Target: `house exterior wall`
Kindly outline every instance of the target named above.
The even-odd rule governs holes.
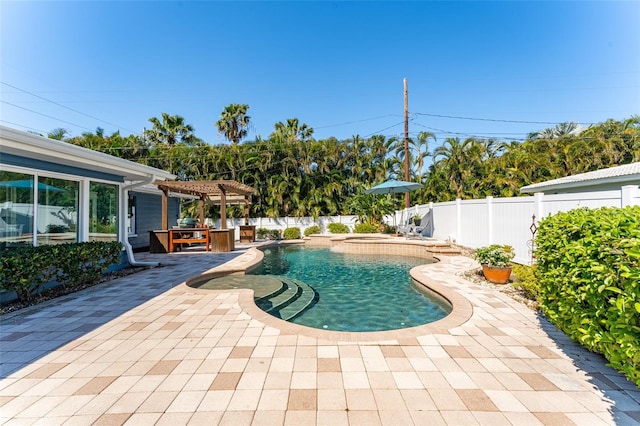
[[[161,229],[162,203],[162,194],[157,194],[159,195],[130,191],[130,196],[134,196],[136,200],[135,227],[135,234],[129,235],[129,241],[133,249],[137,250],[149,247],[150,243],[149,231]],[[171,197],[168,200],[168,215],[170,227],[176,225],[180,214],[180,199]]]

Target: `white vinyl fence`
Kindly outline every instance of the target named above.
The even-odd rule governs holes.
[[[321,227],[321,232],[325,234],[329,233],[328,226],[331,223],[341,223],[347,225],[352,233],[357,221],[357,216],[349,215],[347,216],[323,216],[316,219],[312,217],[291,217],[269,218],[251,218],[248,225],[255,225],[257,230],[259,228],[264,228],[269,230],[273,230],[277,229],[283,231],[287,228],[292,227],[299,227],[303,235],[305,230],[309,226],[317,225]],[[231,228],[235,227],[236,231],[236,239],[239,239],[239,225],[245,225],[244,218],[237,218],[235,219],[227,219],[227,228]],[[214,222],[216,227],[220,228],[220,219]]]
[[[429,215],[432,237],[441,240],[447,240],[466,247],[475,248],[492,244],[507,244],[514,248],[516,255],[514,259],[517,263],[530,264],[532,259],[532,244],[533,239],[532,226],[543,218],[556,213],[582,207],[594,208],[607,207],[623,207],[631,205],[640,205],[640,190],[638,186],[623,186],[620,190],[548,195],[537,193],[533,197],[489,198],[474,200],[458,200],[451,202],[435,203],[414,206],[397,212],[395,219],[398,224],[406,223],[407,219],[417,214],[421,216]],[[394,219],[392,215],[386,222],[390,223]]]
[[[523,264],[530,264],[532,260],[532,225],[537,223],[543,218],[561,211],[566,211],[581,207],[595,208],[604,207],[622,207],[630,205],[640,205],[640,187],[631,185],[617,190],[564,194],[546,195],[539,193],[529,197],[496,198],[490,197],[474,200],[462,200],[413,206],[407,209],[401,210],[385,218],[386,224],[401,226],[407,223],[408,218],[418,215],[422,217],[426,216],[427,223],[421,224],[430,228],[431,236],[439,240],[449,241],[470,248],[476,248],[492,244],[506,244],[513,247],[516,254],[514,261]],[[249,223],[259,228],[284,230],[289,227],[300,227],[302,234],[306,228],[313,225],[319,225],[323,233],[328,233],[328,224],[333,223],[344,223],[352,231],[357,222],[357,216],[332,216],[315,219],[311,217],[251,218]],[[244,219],[227,219],[227,228],[236,227],[236,239],[239,239],[239,226],[244,224]],[[219,219],[214,225],[220,227]]]

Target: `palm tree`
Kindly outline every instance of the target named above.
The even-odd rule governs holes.
[[[308,139],[312,136],[314,131],[313,128],[304,123],[300,125],[298,118],[288,118],[285,123],[279,122],[274,125],[275,130],[270,137],[281,138],[284,142],[304,141]]]
[[[577,136],[584,130],[581,126],[574,122],[564,122],[558,124],[553,128],[548,128],[538,132],[533,132],[528,135],[528,139],[557,139],[566,136]]]
[[[445,174],[449,176],[451,188],[456,198],[461,198],[465,195],[468,184],[471,184],[473,169],[481,163],[479,144],[475,139],[469,138],[461,142],[459,138],[447,138],[443,144],[434,150],[435,167],[443,167]]]
[[[411,180],[421,183],[424,171],[424,159],[430,155],[428,148],[430,139],[437,140],[434,134],[430,132],[420,132],[415,140],[413,137],[408,139],[409,150],[408,150]],[[397,159],[402,163],[404,163],[405,155],[404,143],[403,139],[397,138],[389,138],[390,147],[394,152]]]
[[[237,144],[247,135],[251,117],[246,114],[250,106],[246,104],[230,104],[221,112],[221,117],[215,124],[220,134],[224,134],[225,138],[235,144]]]
[[[193,144],[199,139],[195,138],[193,125],[185,124],[184,118],[178,115],[170,115],[166,113],[162,113],[162,121],[155,117],[151,117],[148,121],[153,124],[153,128],[149,130],[144,130],[143,134],[151,142],[155,144],[163,144],[168,146],[172,146],[178,143],[183,143],[189,145]]]
[[[62,128],[56,128],[47,134],[47,138],[62,141],[69,133],[70,132],[66,129]]]

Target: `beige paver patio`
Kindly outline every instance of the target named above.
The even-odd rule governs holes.
[[[0,424],[144,424],[317,425],[529,424],[628,425],[640,423],[640,390],[605,364],[604,359],[577,346],[539,315],[495,289],[463,279],[456,273],[475,266],[469,258],[453,257],[411,271],[451,298],[460,309],[441,322],[405,330],[376,333],[345,333],[311,329],[281,321],[262,312],[254,304],[250,290],[198,290],[183,285],[184,280],[230,261],[241,265],[251,262],[252,253],[242,246],[233,253],[184,252],[167,255],[138,255],[142,260],[159,259],[163,265],[0,318]]]

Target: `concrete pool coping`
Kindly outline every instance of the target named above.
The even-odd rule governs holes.
[[[250,248],[245,254],[229,262],[190,279],[180,285],[176,290],[189,294],[200,294],[213,291],[238,291],[240,306],[253,318],[279,330],[285,334],[294,334],[331,341],[369,342],[392,341],[399,339],[408,339],[427,334],[441,333],[464,324],[471,317],[473,310],[471,303],[463,296],[445,285],[446,281],[460,272],[477,268],[478,264],[470,259],[465,264],[459,260],[454,265],[447,256],[422,255],[423,258],[436,260],[436,262],[417,266],[410,270],[410,274],[422,289],[443,300],[451,306],[451,312],[442,319],[429,323],[408,328],[371,332],[356,332],[323,330],[292,323],[275,317],[260,309],[254,302],[254,289],[205,289],[197,288],[204,282],[230,274],[243,274],[260,264],[264,255],[258,248]],[[366,246],[371,244],[371,239],[361,240],[354,239],[350,240],[359,245],[358,253],[366,253]],[[395,245],[403,242],[394,242]]]

